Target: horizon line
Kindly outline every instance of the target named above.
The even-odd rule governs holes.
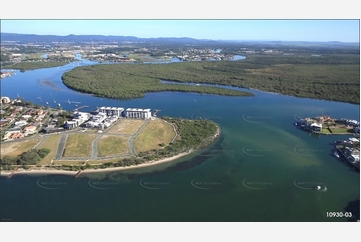
[[[313,40],[290,40],[268,39],[214,39],[200,38],[200,39],[192,37],[140,37],[128,35],[116,35],[94,34],[69,34],[65,35],[53,34],[48,34],[26,33],[19,33],[1,32],[0,30],[0,34],[10,34],[27,35],[48,36],[68,37],[69,36],[94,36],[115,37],[129,37],[141,39],[154,39],[167,38],[180,39],[184,38],[203,41],[231,41],[235,42],[246,41],[262,41],[283,42],[303,42],[324,43],[335,42],[342,43],[360,43],[360,41],[349,42],[336,40],[319,41]],[[0,41],[3,42],[3,40]]]

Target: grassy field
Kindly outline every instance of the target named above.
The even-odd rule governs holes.
[[[156,120],[149,121],[147,124],[138,135],[135,139],[133,143],[136,151],[137,152],[147,151],[153,149],[158,149],[162,146],[159,145],[163,143],[166,145],[168,145],[175,135],[175,133],[172,126],[169,124],[160,119],[156,119]]]
[[[341,128],[330,128],[333,134],[350,134],[355,132],[351,129],[347,128],[343,128],[339,127]]]
[[[17,142],[7,143],[2,143],[1,146],[1,157],[5,156],[6,155],[13,156],[17,156],[28,150],[32,148],[42,140],[39,138],[35,138],[37,139],[25,140]]]
[[[91,156],[92,152],[92,142],[98,135],[78,133],[79,134],[70,134],[67,140],[63,157],[87,157]]]
[[[144,120],[125,119],[123,119],[121,120],[109,130],[108,134],[128,134],[130,135],[136,132],[139,128],[144,122]]]
[[[53,165],[82,165],[87,161],[79,160],[54,160],[53,163]]]
[[[60,134],[53,134],[55,135],[51,135],[45,142],[41,144],[38,148],[46,148],[50,149],[50,153],[43,159],[37,164],[39,165],[48,165],[50,164],[52,159],[54,159],[56,153],[58,148],[59,143],[61,136]]]
[[[355,132],[351,129],[343,127],[331,128],[331,126],[328,130],[328,128],[323,128],[321,133],[324,134],[351,134]]]
[[[128,141],[129,137],[105,135],[98,142],[98,154],[100,157],[120,154],[129,153]]]
[[[332,134],[329,129],[325,128],[323,128],[321,132],[323,134]]]

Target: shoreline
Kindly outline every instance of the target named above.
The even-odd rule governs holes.
[[[90,168],[91,169],[80,170],[80,174],[86,174],[99,173],[113,171],[119,171],[147,167],[164,163],[170,162],[190,154],[197,150],[190,149],[190,151],[181,153],[171,157],[166,157],[159,160],[155,160],[140,164],[122,167],[114,167],[94,169]],[[46,175],[53,175],[55,174],[76,176],[79,171],[72,171],[52,169],[48,167],[40,168],[30,170],[0,170],[0,176],[8,177],[10,175],[15,175],[19,174],[28,175],[34,174],[33,175],[39,174]],[[211,136],[213,139],[211,143],[208,146],[214,143],[216,139],[220,136],[221,130],[220,126],[217,124],[217,130],[215,134]]]
[[[160,164],[175,160],[182,157],[187,155],[193,152],[193,150],[188,152],[184,152],[174,156],[165,158],[155,161],[151,161],[149,162],[136,165],[121,167],[114,167],[104,168],[94,169],[90,168],[90,169],[81,170],[80,174],[84,174],[97,173],[113,171],[119,171],[138,168],[151,166]],[[6,171],[1,170],[0,172],[0,176],[6,176],[6,177],[12,174],[14,175],[21,174],[25,175],[34,174],[49,174],[49,175],[53,174],[70,175],[74,176],[80,171],[73,171],[61,170],[51,169],[47,168],[43,168],[31,170],[19,170],[14,172],[13,170],[11,171],[6,170]]]

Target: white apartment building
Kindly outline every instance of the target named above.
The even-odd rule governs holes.
[[[124,110],[124,108],[120,107],[101,107],[100,109],[99,107],[99,112],[102,113],[106,114],[108,116],[114,116],[121,117]]]
[[[126,117],[129,118],[143,119],[147,119],[151,118],[151,113],[150,109],[145,109],[131,108],[127,108],[126,111]]]

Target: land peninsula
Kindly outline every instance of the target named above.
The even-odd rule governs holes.
[[[15,173],[54,173],[74,175],[83,172],[87,172],[119,170],[153,165],[174,160],[183,156],[211,145],[219,136],[221,131],[219,125],[212,121],[203,119],[191,120],[180,118],[165,117],[159,118],[153,117],[147,120],[121,118],[106,130],[102,131],[82,128],[50,134],[43,134],[39,133],[21,140],[16,140],[1,143],[1,175],[10,177]]]
[[[174,71],[172,68],[174,64],[159,65],[149,64],[107,64],[105,65],[94,65],[83,67],[77,67],[68,72],[64,73],[62,77],[63,83],[69,88],[81,92],[95,95],[101,97],[116,99],[131,99],[144,97],[145,93],[150,92],[161,92],[165,91],[186,92],[232,96],[254,96],[254,94],[247,92],[216,87],[193,85],[163,84],[161,81],[161,76],[168,80],[177,80],[174,78],[167,78],[167,75],[162,74]],[[197,70],[193,70],[194,74],[185,72],[179,75],[191,82]],[[164,66],[165,69],[161,69],[161,73],[158,73],[158,68],[152,69],[156,66]],[[183,64],[187,65],[187,63],[181,63],[180,68]]]
[[[64,66],[65,65],[70,63],[66,61],[46,61],[48,62],[42,61],[38,61],[40,62],[23,62],[6,64],[2,65],[1,68],[8,69],[12,69],[19,70],[22,72],[44,68],[48,68]]]

